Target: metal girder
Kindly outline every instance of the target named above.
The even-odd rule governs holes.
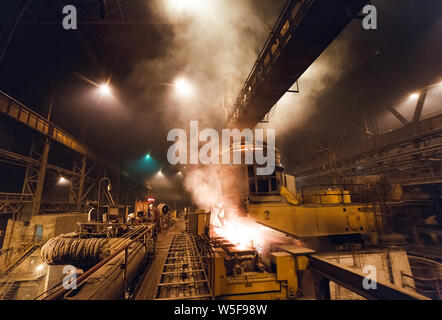
[[[347,25],[353,18],[353,14],[358,13],[369,0],[336,0],[332,1],[326,0],[292,0],[287,2],[255,64],[237,98],[227,119],[227,124],[231,127],[254,127],[298,79]]]
[[[48,210],[52,211],[63,210],[70,208],[75,204],[78,211],[80,210],[84,201],[86,196],[95,184],[96,180],[88,175],[94,167],[92,164],[86,174],[86,166],[83,173],[82,163],[87,159],[83,156],[80,161],[80,167],[74,163],[74,171],[69,170],[49,164],[47,164],[47,170],[58,174],[62,174],[70,179],[72,188],[69,201],[58,199],[44,199],[42,193],[39,202],[36,196],[40,176],[42,156],[41,153],[42,146],[37,145],[33,141],[29,157],[14,153],[6,150],[0,149],[0,161],[5,161],[9,163],[21,166],[26,166],[26,171],[22,190],[22,194],[10,193],[0,193],[0,212],[8,212],[17,213],[23,208],[25,203],[37,202]],[[90,188],[85,192],[83,191],[86,184]],[[83,187],[79,188],[82,183]]]
[[[150,188],[144,184],[140,184],[130,178],[126,172],[122,172],[118,166],[113,163],[102,158],[97,155],[89,148],[62,129],[42,116],[1,91],[0,92],[0,111],[15,120],[42,134],[46,137],[53,141],[57,141],[66,147],[85,157],[106,169],[106,168],[118,175],[121,175],[127,179],[129,183],[142,187],[145,191],[149,191]],[[39,160],[19,155],[6,151],[0,149],[0,156],[7,154],[6,158],[20,163],[36,165],[40,165]],[[62,173],[72,177],[78,175],[78,173],[48,164],[46,169]],[[94,166],[90,166],[89,171],[84,175],[87,177]],[[78,198],[84,199],[87,193]]]
[[[410,123],[393,107],[389,106],[387,106],[387,108],[396,118],[402,122],[404,126],[406,126]]]
[[[13,213],[15,214],[19,212],[24,206],[26,202],[32,203],[33,199],[33,195],[29,194],[25,194],[5,193],[0,193],[0,213]]]
[[[20,166],[25,166],[26,168],[29,164],[35,167],[41,166],[40,165],[39,155],[33,153],[31,157],[24,156],[20,154],[5,150],[0,148],[0,162],[4,162],[9,163]],[[71,177],[75,176],[77,173],[73,171],[63,168],[50,164],[47,165],[49,171]],[[93,166],[90,167],[93,168]],[[85,175],[88,176],[88,174]],[[88,178],[91,179],[93,178]]]
[[[85,181],[86,175],[87,159],[84,155],[83,157],[74,159],[73,170],[75,174],[72,178],[71,181],[69,198],[71,202],[76,202],[77,210],[81,210],[83,195]]]
[[[43,194],[43,191],[46,174],[47,169],[49,152],[50,146],[50,142],[49,138],[46,138],[44,143],[43,150],[43,151],[40,158],[41,162],[38,172],[38,176],[37,181],[36,188],[34,196],[34,204],[32,214],[34,215],[39,213],[40,211],[41,202]]]
[[[352,174],[374,174],[387,171],[394,167],[398,169],[410,167],[413,168],[415,173],[419,170],[424,169],[419,163],[424,160],[439,159],[442,155],[442,115],[438,115],[418,122],[413,122],[406,126],[384,134],[371,136],[369,140],[340,149],[334,152],[337,168],[341,176]],[[298,179],[305,180],[329,174],[329,159],[324,157],[318,160],[317,165],[310,165],[295,169],[295,174]],[[434,172],[437,174],[442,176],[442,172]],[[441,161],[434,161],[435,165]],[[435,178],[434,174],[431,178]]]
[[[40,133],[54,141],[56,141],[68,148],[97,162],[105,167],[109,167],[113,171],[120,172],[120,169],[114,164],[101,158],[97,155],[89,148],[65,131],[36,112],[22,104],[5,93],[0,90],[0,111],[15,120],[24,124],[30,128]]]
[[[426,90],[421,91],[419,95],[419,97],[415,110],[413,117],[413,122],[418,122],[420,119],[423,109],[424,105],[427,95],[428,89],[424,89]]]
[[[321,257],[314,255],[310,256],[310,257],[310,264],[309,268],[315,280],[316,295],[317,299],[330,299],[330,293],[329,282],[332,281],[343,287],[364,297],[371,300],[431,300],[426,297],[406,289],[398,287],[383,281],[379,280],[376,281],[377,289],[366,289],[363,287],[364,279],[368,276],[361,272],[341,264],[329,261]]]

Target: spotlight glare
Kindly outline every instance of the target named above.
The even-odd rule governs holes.
[[[182,78],[179,78],[175,80],[174,84],[175,92],[181,97],[191,97],[194,91],[192,86],[186,79]]]
[[[101,93],[103,95],[110,95],[111,93],[111,91],[109,85],[106,83],[99,85],[100,94]]]
[[[69,180],[63,177],[60,177],[57,183],[59,185],[65,185],[69,184]]]
[[[417,93],[412,93],[409,98],[412,99],[417,99],[419,96],[419,94]]]
[[[200,15],[207,11],[208,4],[207,4],[206,0],[166,0],[168,8],[170,12],[170,13],[179,14],[185,14]]]

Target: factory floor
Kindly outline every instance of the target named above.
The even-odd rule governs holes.
[[[133,298],[136,300],[153,300],[157,286],[170,245],[175,234],[179,234],[185,229],[186,223],[183,219],[177,219],[173,225],[168,229],[163,231],[158,234],[155,257],[150,266],[146,272],[142,277],[140,286],[138,291]]]

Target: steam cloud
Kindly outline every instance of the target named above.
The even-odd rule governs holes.
[[[255,61],[260,50],[268,35],[267,25],[272,24],[276,17],[283,0],[274,1],[271,5],[275,13],[268,18],[263,18],[257,13],[256,2],[249,0],[238,1],[232,0],[155,0],[148,4],[163,19],[171,23],[172,27],[169,44],[163,53],[153,60],[148,59],[136,68],[132,76],[132,81],[145,83],[146,97],[156,88],[150,81],[159,82],[164,86],[171,86],[174,80],[179,77],[185,77],[195,88],[195,96],[186,99],[174,96],[171,88],[164,98],[165,106],[163,112],[165,120],[173,117],[173,123],[165,121],[164,125],[169,129],[173,127],[186,128],[190,120],[198,120],[200,125],[218,129],[224,126],[225,115],[242,86]]]

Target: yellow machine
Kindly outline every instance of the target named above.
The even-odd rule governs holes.
[[[275,171],[270,175],[256,175],[258,164],[232,166],[223,168],[226,177],[234,177],[234,179],[226,178],[223,184],[224,201],[225,207],[241,208],[243,214],[264,225],[295,237],[314,237],[352,235],[374,235],[381,221],[376,220],[376,212],[380,212],[378,205],[371,203],[352,203],[351,195],[344,185],[326,185],[314,186],[297,192],[294,177],[285,173],[280,161],[279,155],[276,150]]]
[[[345,241],[363,240],[359,235],[371,235],[370,240],[374,241],[378,222],[375,214],[379,208],[373,204],[352,203],[351,194],[344,186],[317,186],[296,192],[295,180],[293,176],[286,174],[279,162],[279,156],[276,152],[276,167],[271,175],[256,175],[258,164],[252,164],[221,167],[223,183],[223,207],[220,222],[230,214],[245,216],[263,225],[286,234],[296,243],[296,239],[329,239],[335,237]],[[217,299],[293,299],[299,296],[300,275],[308,268],[308,257],[314,250],[292,244],[277,245],[266,252],[266,258],[256,247],[240,248],[221,236],[210,235],[203,246],[203,256],[205,260],[213,294]],[[195,212],[191,217],[191,228],[195,235],[202,235],[207,222],[206,215],[201,212]],[[243,146],[244,150],[252,148]]]
[[[248,206],[248,215],[256,221],[274,229],[278,230],[297,237],[306,237],[325,236],[342,235],[371,233],[375,231],[376,223],[374,213],[374,209],[372,205],[343,204],[327,205],[317,205],[311,204],[297,205],[293,205],[281,199],[281,201],[270,203],[250,203]]]
[[[306,254],[312,251],[308,249],[304,250],[295,255],[293,253],[280,251],[270,253],[271,268],[271,272],[263,271],[250,271],[239,273],[229,274],[228,269],[228,262],[229,258],[223,248],[215,247],[213,251],[214,255],[211,261],[212,265],[208,270],[208,276],[211,281],[211,286],[214,297],[220,299],[233,299],[237,300],[242,299],[258,299],[266,300],[293,299],[297,297],[298,292],[298,276],[307,269],[308,261]]]

